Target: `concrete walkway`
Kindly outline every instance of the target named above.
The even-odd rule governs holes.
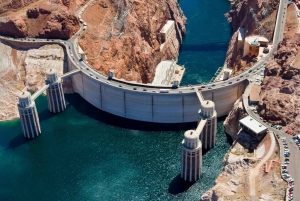
[[[250,190],[250,194],[251,198],[253,201],[258,200],[254,198],[256,198],[255,181],[257,174],[262,165],[271,157],[274,152],[275,144],[275,138],[273,134],[269,133],[268,135],[270,135],[271,139],[271,145],[269,150],[265,157],[261,159],[261,160],[256,166],[256,167],[251,169],[250,172],[249,176]]]

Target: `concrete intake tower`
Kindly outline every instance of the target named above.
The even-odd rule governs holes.
[[[46,84],[37,91],[31,96],[29,92],[25,91],[21,92],[19,96],[19,102],[18,106],[23,132],[25,137],[32,138],[38,136],[41,132],[37,110],[34,102],[37,97],[47,90],[47,94],[48,106],[49,111],[55,113],[64,111],[66,107],[65,100],[63,92],[61,79],[69,77],[81,72],[80,70],[71,71],[67,73],[60,77],[58,77],[56,69],[48,69],[46,72],[46,78],[45,82]]]
[[[48,107],[49,111],[55,113],[64,111],[66,107],[64,95],[62,87],[61,77],[58,77],[57,72],[55,69],[48,69],[46,72],[46,85],[49,85],[49,88],[47,88],[47,93]]]
[[[200,139],[203,145],[204,150],[205,149],[209,149],[214,147],[216,142],[217,122],[217,114],[215,109],[215,105],[214,101],[206,100],[201,102],[201,108],[198,113],[199,115],[199,122],[198,126],[197,131],[199,130],[198,127],[201,131],[200,135]]]
[[[199,139],[199,134],[194,130],[187,130],[184,135],[184,139],[182,142],[182,151],[181,172],[181,176],[184,180],[188,180],[189,182],[196,181],[200,178],[202,171],[202,145],[200,140]]]
[[[35,102],[31,100],[31,96],[29,92],[25,91],[23,91],[18,95],[19,101],[18,108],[24,137],[31,138],[37,137],[41,132],[40,123],[39,124],[39,119],[36,107]]]

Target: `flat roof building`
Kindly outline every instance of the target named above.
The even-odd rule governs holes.
[[[269,42],[267,38],[262,36],[256,35],[250,35],[252,36],[247,36],[244,41],[244,47],[243,56],[249,55],[249,52],[252,56],[254,53],[256,54],[260,53],[256,51],[259,51],[259,46],[264,47],[268,46]],[[250,48],[251,46],[251,50],[250,52]]]
[[[175,24],[173,20],[168,20],[166,24],[163,27],[160,32],[161,38],[161,43],[162,43],[166,42],[168,38],[169,38],[171,34],[175,29]]]
[[[250,105],[254,104],[258,104],[258,103],[260,99],[261,86],[256,84],[254,84],[249,95],[249,101]]]
[[[174,84],[174,81],[177,81],[179,86],[185,71],[185,68],[182,66],[177,65],[175,60],[165,60],[167,61],[162,61],[157,65],[154,78],[152,82],[152,85],[170,85]]]
[[[237,50],[242,49],[243,49],[244,46],[245,34],[244,28],[242,28],[240,27],[238,31],[238,41]]]
[[[240,120],[239,121],[239,122],[244,131],[245,131],[251,134],[259,139],[261,139],[267,132],[267,127],[262,124],[258,121],[250,116],[248,116]]]

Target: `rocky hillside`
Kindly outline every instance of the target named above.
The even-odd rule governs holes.
[[[226,118],[223,124],[225,129],[225,132],[229,135],[230,135],[234,142],[237,138],[238,133],[241,128],[239,125],[239,120],[248,115],[243,106],[242,99],[242,97],[241,96],[235,103],[232,110],[230,112]]]
[[[299,71],[292,68],[290,66],[295,57],[299,53],[300,47],[300,37],[297,33],[294,37],[287,37],[283,39],[279,46],[278,50],[275,54],[273,59],[266,65],[265,76],[262,87],[260,101],[258,107],[258,111],[260,115],[265,119],[275,124],[279,124],[287,127],[295,131],[300,132],[300,78]]]
[[[64,63],[64,52],[61,46],[55,45],[46,45],[36,49],[26,49],[16,48],[13,46],[0,42],[0,115],[0,121],[4,121],[14,119],[19,116],[17,108],[18,101],[17,94],[26,86],[30,91],[34,92],[43,86],[45,82],[45,73],[48,68],[56,68],[60,76],[65,71],[68,69]],[[64,80],[64,92],[73,93],[72,88],[70,84],[70,80]]]
[[[249,180],[251,169],[257,166],[261,158],[265,156],[267,151],[270,147],[268,136],[266,136],[259,146],[260,151],[257,151],[255,155],[249,151],[238,142],[243,140],[237,140],[225,156],[223,162],[224,166],[221,173],[215,182],[215,186],[210,189],[202,195],[201,200],[204,201],[215,201],[220,200],[224,201],[243,200],[252,201],[251,197],[249,194],[251,188]],[[256,200],[264,201],[275,200],[284,200],[284,195],[287,184],[286,182],[282,180],[280,173],[280,163],[271,161],[279,161],[278,153],[278,146],[276,150],[267,162],[268,165],[272,164],[270,172],[266,173],[265,168],[266,162],[256,173],[256,178],[255,185],[251,187],[256,189]],[[240,133],[239,137],[242,135],[248,135],[245,133]]]
[[[79,38],[79,44],[85,53],[88,61],[90,65],[100,72],[107,74],[110,69],[114,69],[117,78],[146,83],[152,82],[157,64],[162,60],[166,60],[177,59],[182,36],[185,32],[185,18],[176,0],[147,0],[143,1],[137,0],[132,1],[126,0],[95,0],[85,11],[82,17],[87,23],[88,27],[83,35]],[[14,0],[0,0],[0,35],[20,37],[55,38],[68,39],[78,31],[79,27],[79,21],[77,17],[79,9],[85,4],[91,1],[85,0],[22,0],[18,1]],[[171,32],[170,39],[165,44],[163,48],[160,48],[161,40],[159,33],[162,28],[168,20],[175,20],[175,31]]]
[[[138,0],[133,1],[125,0],[99,0],[89,7],[82,16],[83,20],[87,23],[87,31],[79,38],[79,44],[87,56],[87,60],[91,66],[97,70],[107,75],[110,69],[114,69],[116,77],[125,79],[129,81],[134,81],[146,83],[151,83],[155,73],[155,69],[158,63],[162,60],[166,60],[177,59],[180,43],[181,45],[182,36],[185,32],[185,18],[177,2],[173,0],[146,0],[142,1]],[[159,32],[168,20],[175,20],[175,30],[171,34],[169,39],[160,51],[160,39]]]
[[[67,39],[76,33],[79,28],[79,22],[76,16],[75,17],[75,12],[86,3],[86,0],[77,0],[73,1],[67,0],[39,0],[0,0],[0,34],[13,37],[26,37],[49,38]]]
[[[245,37],[252,35],[261,35],[267,37],[271,42],[275,26],[276,16],[279,3],[279,0],[269,1],[264,2],[261,0],[254,1],[244,0],[237,0],[234,4],[229,12],[225,14],[231,24],[234,33],[229,45],[226,58],[226,66],[233,69],[232,75],[238,74],[253,65],[253,61],[248,59],[247,56],[242,58],[236,48],[237,44],[237,36],[238,38],[237,30],[242,26],[245,30]]]

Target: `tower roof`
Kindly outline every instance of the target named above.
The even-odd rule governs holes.
[[[259,42],[257,41],[257,37],[252,43],[251,41],[251,45],[255,46],[259,46]]]

